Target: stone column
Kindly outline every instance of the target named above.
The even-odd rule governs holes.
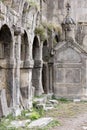
[[[28,74],[28,80],[29,78],[28,83],[29,83],[28,90],[28,108],[31,108],[32,106],[32,101],[33,95],[32,90],[33,92],[32,83],[32,71],[33,65],[33,61],[30,61],[31,64],[29,65]]]
[[[28,76],[28,95],[27,104],[27,108],[31,108],[32,106],[32,70],[34,63],[34,61],[29,59],[28,58],[25,62],[25,64],[24,68],[28,69],[27,70]]]
[[[31,51],[31,46],[28,42],[26,50],[26,57],[24,63],[25,61],[24,65],[24,69],[27,69],[28,77],[28,82],[27,80],[28,84],[28,93],[27,106],[28,109],[32,107],[32,97],[33,99],[32,95],[33,97],[32,92],[32,88],[33,90],[32,85],[32,69],[34,65],[34,61],[32,60],[30,56],[32,53],[31,54],[32,49]]]
[[[14,73],[15,77],[15,90],[14,94],[15,104],[14,102],[16,110],[16,112],[18,108],[19,110],[20,102],[20,56],[21,42],[21,36],[24,32],[24,30],[20,27],[16,27],[15,25],[14,29],[15,39],[15,64],[16,62],[15,69],[15,73],[14,71],[15,75]]]
[[[15,50],[15,45],[14,32],[12,32],[12,40],[13,40],[11,44],[10,45],[10,57],[9,61],[10,59],[9,64],[9,69],[10,67],[9,74],[10,80],[11,92],[11,96],[12,100],[11,98],[11,104],[10,104],[13,108],[15,105],[15,79],[14,75],[15,69],[15,52],[14,48]]]
[[[35,88],[35,95],[38,96],[42,95],[43,91],[42,82],[42,68],[43,64],[42,57],[42,49],[43,45],[42,42],[39,48],[39,58],[34,61],[34,65],[33,74],[33,85]]]
[[[16,62],[15,75],[15,80],[16,94],[16,98],[15,96],[16,100],[16,104],[18,107],[20,103],[19,99],[20,93],[20,55],[21,41],[21,36],[19,35],[17,36],[16,37],[16,42],[15,47],[16,51],[15,49],[16,56],[15,59],[16,57]]]

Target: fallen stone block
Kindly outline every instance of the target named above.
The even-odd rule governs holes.
[[[53,118],[49,117],[47,118],[41,118],[35,121],[33,121],[29,124],[28,128],[32,128],[37,127],[41,128],[46,126],[51,122],[53,121]]]
[[[87,126],[83,126],[82,128],[83,130],[87,130]]]
[[[10,112],[9,110],[10,110],[7,105],[6,93],[5,89],[1,89],[3,90],[0,90],[0,117],[5,116],[6,116],[11,113]]]
[[[47,97],[44,97],[40,98],[35,98],[34,101],[37,105],[38,104],[46,103],[47,99]]]
[[[58,101],[56,100],[50,100],[48,101],[55,105],[59,104],[58,103]]]
[[[55,107],[45,107],[44,110],[46,111],[51,110]]]
[[[28,128],[34,128],[38,127],[41,128],[46,126],[51,122],[53,121],[53,118],[49,117],[47,118],[41,118],[35,121],[33,121],[29,124]]]
[[[74,99],[73,102],[80,102],[82,100],[80,99]]]
[[[26,125],[26,123],[30,123],[32,121],[28,119],[28,120],[16,121],[17,120],[12,121],[9,127],[15,127],[16,128],[21,127],[25,127]]]
[[[43,104],[37,104],[36,107],[38,109],[45,109],[45,106],[47,105]]]

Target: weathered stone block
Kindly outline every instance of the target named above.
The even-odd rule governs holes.
[[[0,116],[7,116],[9,113],[9,109],[7,105],[6,95],[5,90],[6,89],[2,89],[0,92]]]
[[[41,118],[37,120],[30,123],[28,127],[30,128],[34,128],[38,127],[41,128],[47,125],[51,122],[53,121],[53,119],[49,117],[47,118]]]

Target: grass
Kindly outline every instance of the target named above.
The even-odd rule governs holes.
[[[53,117],[57,119],[64,118],[71,118],[76,116],[81,113],[83,113],[87,111],[87,102],[83,102],[75,103],[71,101],[64,102],[66,101],[62,102],[64,101],[59,101],[59,103],[56,108],[53,108],[55,109],[48,111],[50,112],[45,112],[45,116],[50,117],[48,116]]]
[[[29,112],[29,110],[26,110],[22,111],[22,112],[21,116],[15,117],[11,116],[13,115],[11,114],[5,118],[5,117],[1,119],[0,124],[0,130],[25,130],[29,130],[29,128],[27,128],[27,123],[25,128],[17,128],[19,129],[13,128],[9,128],[7,129],[7,127],[13,119],[14,120],[23,120],[28,119],[35,120],[41,117],[53,117],[54,121],[53,121],[47,126],[43,128],[39,129],[40,128],[30,129],[33,130],[53,130],[54,127],[59,127],[57,126],[63,125],[64,122],[60,120],[62,119],[66,119],[75,117],[82,113],[83,113],[87,112],[87,102],[82,102],[74,103],[76,102],[69,101],[65,99],[61,98],[59,101],[59,104],[53,109],[46,112],[41,109],[33,109],[31,115],[32,116],[25,116],[27,112],[28,114]]]

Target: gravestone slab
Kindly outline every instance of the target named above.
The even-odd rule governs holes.
[[[21,127],[25,127],[26,123],[30,123],[30,119],[26,120],[21,120],[23,121],[19,120],[20,121],[15,120],[11,122],[11,126],[8,127],[15,127],[16,128]]]
[[[30,123],[28,127],[30,128],[34,128],[38,127],[41,128],[46,126],[51,122],[53,121],[53,118],[49,117],[50,118],[41,118],[37,120]]]

